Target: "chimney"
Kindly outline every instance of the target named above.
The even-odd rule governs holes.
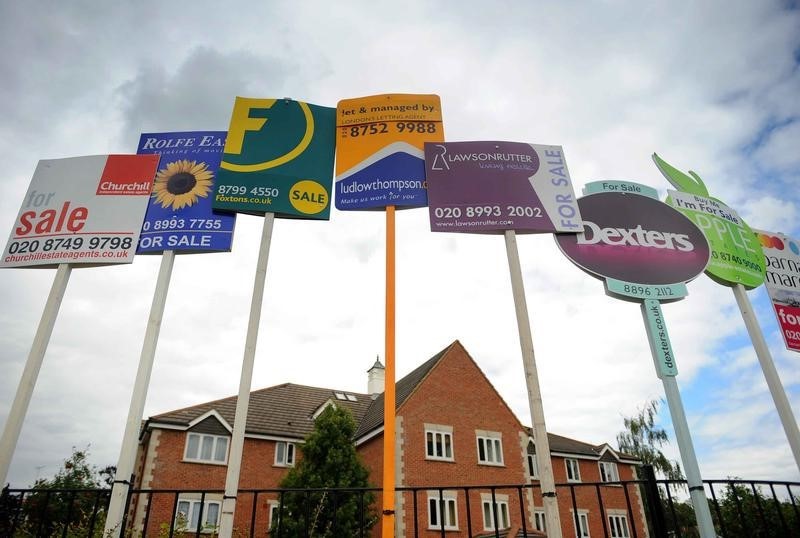
[[[385,388],[385,368],[380,361],[376,356],[376,363],[367,371],[368,375],[368,392],[373,400],[380,394],[384,392]]]

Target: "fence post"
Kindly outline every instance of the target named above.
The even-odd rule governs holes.
[[[653,466],[646,464],[640,466],[644,481],[643,488],[645,492],[647,508],[653,528],[654,538],[667,538],[666,522],[662,508],[661,500]]]

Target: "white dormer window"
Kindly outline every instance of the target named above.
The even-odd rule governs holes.
[[[599,467],[601,479],[602,482],[618,482],[619,478],[618,469],[616,463],[612,462],[599,462]]]
[[[223,464],[227,463],[228,441],[228,437],[208,434],[188,433],[187,435],[184,456],[185,461],[204,463]]]

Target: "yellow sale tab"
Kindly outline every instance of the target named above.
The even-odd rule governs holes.
[[[343,100],[338,103],[336,115],[336,172],[335,205],[340,210],[375,209],[393,205],[400,207],[418,207],[427,205],[424,162],[424,142],[440,142],[444,140],[440,98],[435,94],[383,94],[373,96]]]

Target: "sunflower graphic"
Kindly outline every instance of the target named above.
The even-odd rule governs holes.
[[[185,159],[175,161],[158,171],[156,176],[152,195],[161,206],[166,209],[171,206],[173,210],[178,210],[186,206],[191,206],[196,203],[199,197],[207,197],[212,185],[213,173],[209,171],[206,162],[189,161]]]

